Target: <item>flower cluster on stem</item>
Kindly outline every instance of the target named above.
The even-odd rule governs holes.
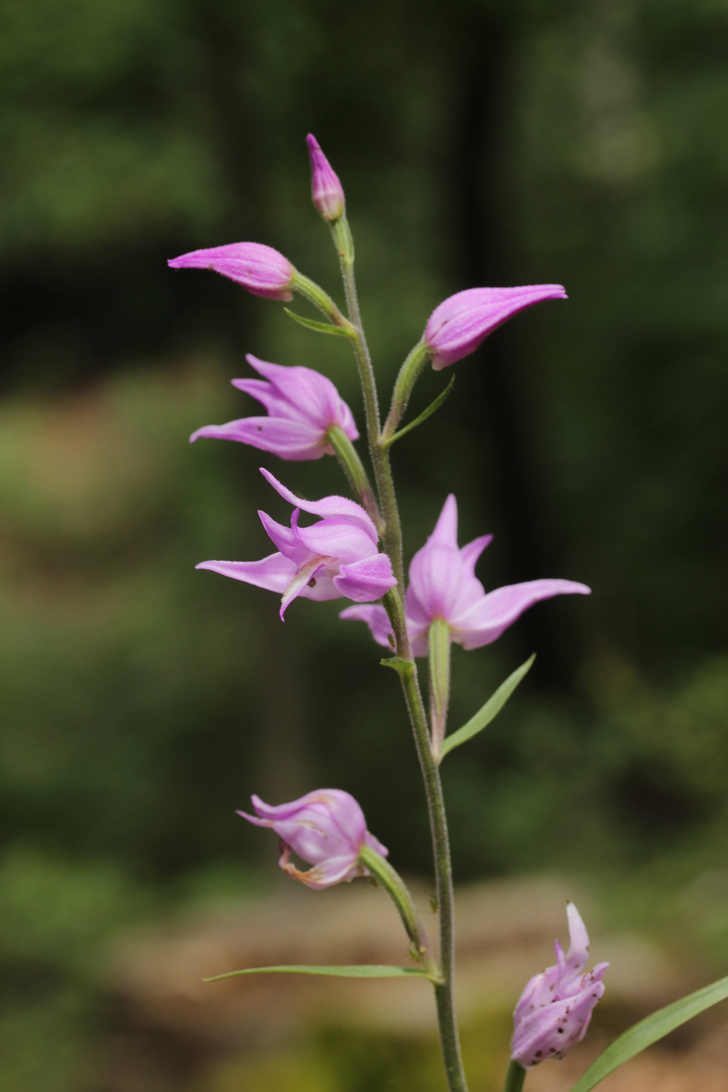
[[[379,841],[367,829],[362,809],[351,795],[339,789],[320,789],[290,803],[272,806],[253,796],[254,814],[239,813],[251,823],[274,830],[281,840],[280,865],[291,877],[317,890],[361,876],[374,875],[393,899],[411,943],[410,953],[434,986],[444,1064],[450,1092],[467,1092],[454,1007],[454,896],[444,796],[439,771],[448,713],[451,644],[474,650],[492,642],[528,608],[555,595],[590,592],[587,586],[569,580],[538,579],[486,592],[475,573],[475,564],[492,537],[485,534],[460,548],[457,541],[457,505],[453,494],[448,497],[432,534],[411,560],[406,589],[402,535],[390,458],[391,444],[441,404],[444,395],[413,423],[397,433],[416,381],[429,360],[436,372],[470,354],[503,322],[538,302],[566,297],[561,285],[468,289],[447,298],[432,312],[422,336],[404,362],[395,383],[388,417],[382,428],[375,375],[359,308],[354,271],[354,247],[342,184],[314,136],[308,135],[312,201],[329,226],[340,263],[346,302],[345,315],[329,294],[272,247],[246,242],[193,251],[169,262],[173,268],[211,268],[260,297],[289,301],[296,291],[324,315],[327,324],[292,314],[303,325],[323,333],[343,335],[351,344],[360,379],[374,487],[354,446],[359,436],[352,412],[328,378],[308,368],[280,366],[247,356],[260,378],[233,380],[236,387],[260,401],[267,413],[199,429],[191,436],[239,441],[292,462],[336,454],[357,500],[334,495],[311,501],[298,497],[265,469],[260,470],[276,492],[294,508],[287,526],[260,511],[261,522],[277,551],[257,561],[204,561],[198,567],[278,593],[281,619],[294,598],[325,600],[344,597],[354,602],[340,617],[364,621],[390,656],[385,662],[399,673],[428,803],[440,930],[439,963],[435,958],[414,902]],[[518,1007],[512,1073],[516,1088],[522,1066],[535,1064],[534,1044],[547,1041],[557,1010],[543,991],[555,987],[558,1004],[567,1003],[569,1043],[583,1036],[590,1013],[584,990],[599,991],[602,964],[587,978],[582,974],[585,933],[571,908],[572,949],[552,968],[531,982]],[[417,658],[429,657],[429,718],[419,684]],[[291,859],[292,852],[312,867],[302,871]],[[300,513],[316,516],[317,523],[302,525]]]

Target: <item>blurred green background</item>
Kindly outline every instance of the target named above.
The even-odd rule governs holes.
[[[268,548],[255,509],[288,518],[256,470],[261,463],[311,497],[342,488],[334,460],[285,466],[240,445],[186,440],[192,429],[252,411],[228,379],[248,374],[243,353],[320,368],[363,418],[349,349],[294,326],[279,307],[209,273],[170,273],[165,259],[192,249],[245,239],[268,242],[337,294],[337,268],[326,230],[310,206],[305,134],[313,130],[343,180],[356,242],[361,303],[383,392],[439,300],[468,286],[563,282],[570,302],[544,304],[506,325],[457,368],[456,389],[444,409],[394,451],[409,556],[423,543],[449,490],[459,496],[462,542],[490,530],[496,535],[478,570],[487,587],[549,575],[588,582],[594,595],[539,605],[493,647],[454,657],[453,725],[468,717],[505,675],[536,649],[537,665],[503,715],[445,769],[458,880],[558,869],[596,877],[628,916],[706,949],[718,967],[728,965],[728,910],[720,899],[688,930],[667,894],[723,872],[728,821],[728,583],[725,579],[728,346],[728,8],[719,0],[584,0],[476,0],[337,3],[330,0],[3,0],[0,4],[0,290],[3,294],[0,477],[1,534],[0,737],[0,1087],[19,1092],[116,1089],[97,1062],[112,1019],[97,972],[111,939],[202,897],[258,890],[274,866],[271,842],[233,816],[253,792],[277,802],[329,783],[354,792],[401,869],[428,873],[424,800],[396,687],[363,627],[337,622],[338,604],[296,603],[281,626],[271,595],[192,569],[203,558],[259,558]],[[414,399],[420,409],[443,387],[443,376],[425,375]],[[172,1077],[133,1089],[193,1087]]]

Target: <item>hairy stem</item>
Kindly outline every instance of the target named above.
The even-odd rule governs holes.
[[[435,990],[441,1045],[449,1092],[467,1092],[459,1042],[454,1002],[454,896],[445,806],[437,762],[432,752],[426,714],[418,680],[416,664],[411,652],[403,605],[404,573],[401,527],[388,450],[381,434],[376,383],[359,311],[354,274],[354,249],[347,223],[343,216],[332,232],[339,255],[346,296],[349,319],[358,334],[352,339],[363,391],[369,444],[381,509],[385,524],[382,539],[385,552],[389,555],[398,585],[383,598],[394,631],[397,662],[391,662],[400,675],[426,792],[433,848],[440,927],[441,982],[435,985]],[[425,355],[421,350],[412,358],[398,406],[403,411],[411,387],[425,360]]]
[[[366,471],[352,442],[341,427],[337,425],[329,429],[327,433],[327,438],[333,448],[351,486],[353,491],[371,518],[380,534],[384,531],[384,522],[379,511],[378,505]]]
[[[422,964],[423,968],[434,981],[439,982],[439,972],[432,955],[428,938],[413,899],[403,880],[386,858],[369,846],[364,845],[359,852],[359,860],[384,887],[394,902],[411,943],[410,953],[415,961]]]
[[[385,526],[382,535],[384,550],[389,556],[399,587],[403,588],[404,576],[401,525],[387,452],[380,445],[380,422],[378,400],[375,378],[361,319],[355,282],[353,245],[347,246],[345,239],[349,237],[348,226],[343,216],[337,230],[332,232],[339,256],[347,303],[349,318],[356,331],[356,336],[352,340],[363,392],[368,440],[380,504]]]
[[[440,964],[442,981],[435,988],[442,1052],[450,1092],[468,1092],[461,1058],[454,1001],[454,898],[448,834],[444,800],[437,762],[432,753],[426,716],[414,660],[402,656],[403,650],[397,647],[399,661],[396,665],[401,681],[414,734],[416,747],[425,785],[434,852],[438,907],[440,919]],[[388,594],[391,598],[397,594],[397,588]],[[392,599],[384,603],[389,609]],[[394,629],[394,619],[390,613]]]

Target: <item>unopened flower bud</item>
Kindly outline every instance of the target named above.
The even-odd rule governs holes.
[[[357,801],[347,792],[334,789],[320,789],[292,802],[275,806],[267,805],[254,794],[252,801],[255,811],[255,816],[239,811],[239,815],[256,825],[273,829],[281,840],[280,867],[295,879],[314,889],[320,889],[370,874],[366,867],[359,861],[359,852],[365,845],[386,858],[388,851],[367,829],[364,815]],[[313,867],[306,871],[299,870],[289,859],[291,850]]]
[[[243,286],[252,294],[261,297],[289,301],[293,299],[292,283],[295,272],[294,267],[281,253],[267,245],[249,242],[243,242],[192,251],[167,262],[171,268],[190,268],[211,269]]]
[[[594,1008],[605,991],[601,980],[609,964],[600,962],[590,973],[585,969],[588,958],[589,938],[579,913],[573,903],[567,903],[567,910],[571,945],[566,956],[557,940],[555,944],[557,965],[550,967],[529,981],[515,1009],[511,1058],[527,1070],[548,1058],[562,1059],[570,1048],[584,1037]]]
[[[539,302],[550,299],[567,298],[564,288],[559,285],[534,285],[508,288],[476,288],[463,291],[448,298],[433,311],[426,325],[424,340],[431,354],[433,370],[439,370],[474,352],[486,337],[502,324],[519,312]]]
[[[345,195],[340,181],[320,147],[317,140],[311,133],[307,135],[307,144],[310,158],[312,173],[312,199],[315,207],[323,219],[331,223],[341,218],[345,209]]]

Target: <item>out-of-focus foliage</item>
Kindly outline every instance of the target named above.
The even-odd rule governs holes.
[[[310,497],[342,488],[334,460],[285,467],[237,445],[185,439],[196,426],[245,414],[250,406],[226,381],[246,372],[243,353],[321,368],[362,417],[348,348],[299,329],[276,306],[209,274],[170,274],[164,259],[189,249],[248,238],[278,246],[298,267],[335,290],[337,270],[326,232],[310,206],[304,134],[313,129],[344,182],[357,248],[361,302],[384,389],[440,299],[471,285],[563,281],[571,299],[523,314],[457,367],[457,388],[442,411],[394,450],[409,555],[424,541],[449,490],[460,498],[461,542],[489,530],[497,535],[478,568],[486,586],[547,575],[587,581],[592,599],[540,605],[492,648],[455,656],[453,726],[463,723],[519,661],[540,653],[529,680],[483,736],[445,763],[457,876],[569,865],[624,872],[639,866],[652,888],[668,891],[676,876],[705,911],[694,926],[713,952],[726,952],[725,884],[728,597],[724,487],[728,461],[727,287],[728,15],[722,4],[643,0],[573,3],[471,1],[340,4],[329,0],[179,0],[0,0],[0,290],[4,306],[0,422],[0,648],[2,875],[2,1087],[75,1092],[85,1082],[99,988],[91,965],[110,934],[156,907],[159,888],[195,870],[241,868],[271,846],[232,815],[252,791],[280,800],[328,782],[352,790],[400,865],[427,871],[424,804],[395,685],[362,627],[336,622],[336,604],[296,603],[280,626],[271,596],[191,569],[205,557],[255,558],[268,550],[254,510],[284,511],[256,471],[261,462]],[[321,1051],[311,1062],[317,1089],[339,1080]],[[428,373],[414,401],[421,409],[444,382]]]

